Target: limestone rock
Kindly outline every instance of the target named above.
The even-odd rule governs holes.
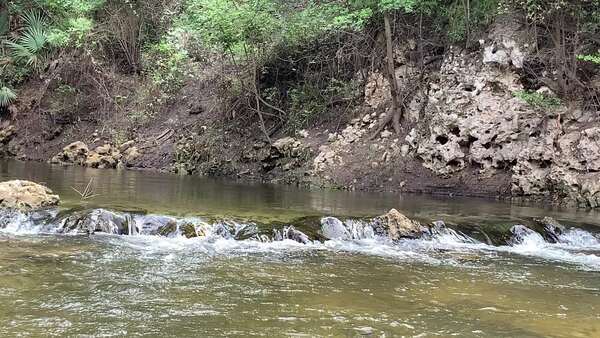
[[[134,140],[130,140],[128,141],[123,143],[119,146],[119,150],[122,152],[124,152],[128,149],[132,147],[135,143],[135,141]]]
[[[134,160],[135,161],[141,155],[137,147],[133,146],[128,148],[123,152],[123,156],[121,161],[127,166],[131,166]]]
[[[16,134],[16,128],[12,125],[8,125],[8,126],[1,128],[0,129],[0,144],[7,144]]]
[[[194,223],[189,222],[185,222],[179,226],[179,230],[180,234],[187,238],[205,237],[206,235],[206,231],[202,226],[193,224]]]
[[[126,215],[122,215],[102,209],[94,209],[94,210],[75,213],[66,218],[63,222],[62,226],[63,232],[71,233],[86,234],[90,235],[99,232],[110,234],[128,234],[129,228],[132,224],[131,218]]]
[[[88,146],[84,143],[80,141],[77,141],[70,144],[63,148],[61,152],[52,158],[50,162],[57,164],[74,164],[83,165],[87,159],[89,151]]]
[[[74,164],[94,168],[104,169],[109,168],[116,168],[120,163],[123,156],[119,150],[110,144],[101,145],[90,151],[86,144],[80,141],[77,141],[67,146],[58,154],[49,161],[56,164],[70,165]],[[126,149],[131,159],[139,154],[136,147],[132,147]]]
[[[537,238],[543,241],[543,239],[541,235],[533,230],[523,225],[515,225],[510,229],[511,237],[507,242],[511,245],[517,245],[521,244],[529,238]]]
[[[328,239],[334,239],[347,240],[352,238],[350,234],[343,223],[339,219],[332,217],[326,217],[321,220],[321,232],[324,237]]]
[[[560,241],[559,236],[565,232],[565,227],[555,219],[551,217],[546,216],[541,219],[535,219],[536,222],[543,227],[544,233],[546,238],[549,242],[556,243]]]
[[[410,219],[395,209],[391,209],[384,217],[386,218],[387,222],[388,236],[393,240],[397,240],[401,238],[414,238],[418,237],[423,234],[426,229],[418,222]]]
[[[146,235],[157,235],[168,236],[168,235],[176,232],[177,228],[177,224],[176,220],[170,217],[154,215],[148,215],[146,216],[138,216],[134,218],[135,228],[139,234]]]
[[[112,146],[109,144],[105,144],[101,146],[98,146],[95,150],[96,153],[100,155],[108,155],[112,153]]]
[[[56,195],[48,188],[42,185],[33,182],[21,180],[0,182],[0,208],[11,208],[25,211],[58,205],[60,200],[58,195]]]
[[[288,226],[279,231],[273,231],[275,232],[274,236],[274,240],[283,240],[287,239],[298,242],[298,243],[307,244],[311,242],[308,236],[302,232],[298,230],[293,226]]]
[[[277,153],[285,157],[296,157],[300,156],[305,147],[303,145],[300,141],[292,137],[285,137],[275,141],[272,145],[272,149]]]

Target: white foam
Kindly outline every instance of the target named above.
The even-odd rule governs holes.
[[[315,241],[304,244],[288,239],[276,240],[263,236],[247,240],[235,240],[234,236],[239,230],[255,225],[231,222],[225,228],[222,223],[208,224],[199,219],[177,219],[177,223],[191,222],[200,226],[205,236],[188,239],[179,234],[168,237],[144,235],[110,235],[98,233],[91,238],[130,250],[140,251],[142,258],[151,256],[155,253],[164,254],[163,260],[168,261],[181,252],[188,254],[210,256],[226,255],[275,254],[311,251],[322,251],[376,256],[403,262],[422,262],[430,264],[459,264],[452,258],[448,258],[447,252],[454,253],[453,257],[458,257],[465,252],[474,253],[486,259],[490,258],[489,252],[498,252],[530,257],[556,262],[572,264],[582,269],[600,271],[600,240],[589,232],[579,229],[570,229],[559,237],[560,243],[547,243],[540,234],[533,232],[523,235],[518,244],[512,245],[494,246],[483,243],[455,230],[443,227],[434,227],[432,235],[421,239],[406,239],[395,242],[383,237],[379,237],[368,223],[360,221],[343,221],[350,238],[329,240],[322,242]],[[8,215],[4,214],[0,219],[5,225],[1,232],[20,235],[29,235],[43,233],[56,233],[61,224],[40,224],[20,212]]]

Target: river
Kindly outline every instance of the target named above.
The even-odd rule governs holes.
[[[356,221],[383,214],[393,207],[422,222],[444,220],[447,227],[427,238],[392,241],[372,235],[349,239],[315,240],[305,245],[291,240],[241,240],[225,236],[200,237],[96,234],[90,236],[59,234],[16,220],[0,231],[0,337],[26,336],[127,337],[283,336],[302,337],[324,336],[495,337],[600,337],[600,212],[558,209],[547,206],[515,205],[491,200],[298,189],[286,186],[251,184],[137,171],[100,170],[11,161],[0,162],[0,181],[19,178],[46,184],[62,197],[61,210],[102,209],[137,215],[165,215],[178,219],[205,220],[208,225],[222,219],[237,225],[254,224],[268,234],[275,228],[302,221],[301,230],[319,232],[319,218],[329,216]],[[477,234],[499,232],[541,216],[552,216],[568,227],[557,243],[550,243],[536,233],[525,236],[520,243],[486,243]],[[75,190],[83,190],[91,179],[95,197],[83,201]]]

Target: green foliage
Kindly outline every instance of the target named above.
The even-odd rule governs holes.
[[[351,103],[356,95],[357,85],[353,82],[349,82],[332,79],[326,84],[325,88],[321,88],[316,85],[305,83],[288,91],[289,101],[289,106],[286,127],[289,132],[295,132],[308,126],[319,118],[323,118],[329,112],[334,101],[343,101]]]
[[[31,69],[25,65],[22,65],[14,63],[6,63],[0,67],[0,82],[9,85],[15,85],[22,82],[24,80],[31,74]]]
[[[275,2],[267,0],[245,0],[241,1],[219,0],[189,0],[186,4],[184,15],[180,22],[187,30],[199,35],[207,44],[235,54],[241,54],[253,46],[266,44],[274,39],[276,32],[281,30],[280,22],[276,8]]]
[[[142,58],[144,72],[151,78],[154,83],[168,93],[173,92],[180,88],[187,73],[186,69],[189,59],[187,54],[184,49],[179,48],[172,43],[164,40],[158,43],[150,45],[144,52]]]
[[[43,6],[47,8],[56,14],[65,17],[70,17],[84,15],[92,12],[102,7],[106,2],[106,0],[42,0]]]
[[[300,87],[291,89],[288,94],[290,102],[290,107],[287,119],[287,129],[291,132],[299,130],[305,127],[325,111],[326,106],[323,98],[320,94],[320,90],[316,87],[304,84],[304,85]]]
[[[25,24],[25,26],[17,40],[7,42],[7,46],[11,49],[13,58],[18,62],[21,62],[38,70],[46,59],[44,53],[47,46],[47,26],[41,12],[29,11],[23,14],[22,19]]]
[[[17,97],[16,93],[10,88],[5,86],[1,86],[0,89],[0,107],[3,108],[8,107]]]
[[[468,7],[465,6],[466,2],[462,0],[454,0],[447,8],[443,14],[448,20],[448,36],[452,42],[458,42],[463,41],[468,38],[468,35],[481,29],[491,23],[497,12],[498,4],[498,0],[471,0]]]
[[[595,64],[600,65],[600,52],[599,54],[587,55],[578,55],[577,58],[578,59],[582,61],[584,61],[591,62]]]
[[[56,47],[65,47],[72,45],[76,47],[81,47],[85,44],[91,44],[86,39],[91,32],[94,26],[94,22],[90,19],[85,17],[78,17],[76,18],[70,18],[66,20],[64,27],[54,28],[48,33],[48,40],[50,44]]]
[[[561,105],[561,100],[557,97],[553,95],[536,92],[528,91],[522,90],[524,91],[518,91],[514,93],[514,96],[524,101],[531,106],[538,109],[547,110],[551,110],[556,108]]]

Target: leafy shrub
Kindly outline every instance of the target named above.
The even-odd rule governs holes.
[[[4,108],[9,106],[17,97],[16,93],[10,88],[5,86],[1,86],[0,89],[0,108]]]
[[[524,101],[531,106],[538,109],[545,109],[543,110],[554,109],[561,105],[561,100],[557,97],[550,94],[546,94],[537,92],[527,91],[518,91],[514,93],[514,96]]]
[[[86,39],[94,27],[94,23],[91,19],[84,17],[79,17],[75,18],[69,18],[65,23],[64,27],[52,29],[48,35],[48,40],[50,44],[56,47],[65,47],[71,45],[78,47],[90,44]]]
[[[600,65],[600,52],[599,54],[591,55],[578,55],[577,58],[582,61],[585,61],[594,63]]]
[[[152,80],[152,81],[164,91],[170,93],[180,88],[183,83],[184,79],[187,74],[186,66],[189,60],[185,50],[176,46],[172,43],[164,40],[156,44],[150,45],[144,52],[142,58],[144,71]]]
[[[347,82],[334,79],[331,79],[323,89],[313,84],[304,83],[304,84],[292,89],[288,92],[289,100],[289,104],[287,120],[287,128],[291,133],[307,127],[319,118],[326,117],[327,113],[332,111],[331,109],[333,101],[345,101],[349,102],[356,97],[357,84],[351,81]]]

